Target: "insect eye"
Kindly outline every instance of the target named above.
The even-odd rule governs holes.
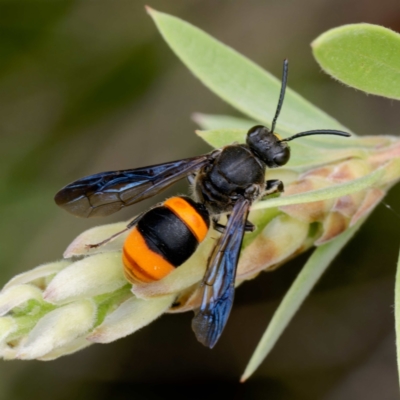
[[[286,148],[281,151],[274,156],[274,161],[276,165],[281,166],[286,164],[289,160],[290,156],[290,152],[289,148]]]

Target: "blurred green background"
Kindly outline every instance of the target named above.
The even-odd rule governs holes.
[[[127,219],[170,194],[186,191],[185,183],[176,186],[168,193],[137,205],[104,220],[82,220],[74,218],[55,206],[52,196],[65,184],[82,176],[104,170],[131,168],[201,154],[210,149],[193,134],[196,125],[189,119],[193,112],[236,114],[233,110],[212,94],[191,75],[166,46],[139,0],[35,1],[4,1],[0,2],[0,239],[1,282],[37,265],[60,258],[67,245],[77,234],[94,225]],[[237,292],[235,306],[224,334],[212,352],[197,343],[190,329],[191,313],[164,317],[130,337],[108,345],[95,345],[81,352],[52,362],[0,361],[0,399],[164,399],[170,397],[177,399],[227,398],[234,399],[395,399],[398,395],[392,304],[400,220],[380,205],[357,236],[330,268],[263,365],[246,384],[239,384],[238,379],[277,305],[307,258],[303,256],[280,269],[245,284]],[[398,102],[366,95],[340,85],[322,73],[312,57],[309,43],[327,29],[347,23],[370,22],[400,31],[400,3],[396,0],[319,0],[290,1],[286,0],[152,0],[148,5],[189,21],[241,52],[277,76],[281,75],[282,59],[290,59],[289,86],[359,134],[398,134],[400,106]],[[400,212],[400,190],[397,186],[385,200]]]

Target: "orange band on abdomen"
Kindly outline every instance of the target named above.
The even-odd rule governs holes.
[[[143,237],[136,227],[134,227],[127,238],[124,244],[122,257],[123,261],[125,274],[128,280],[132,281],[132,278],[144,282],[150,282],[162,279],[176,268],[168,262],[160,255],[152,251],[147,245]]]
[[[163,205],[169,209],[183,221],[194,235],[199,243],[203,241],[207,234],[208,228],[204,220],[200,214],[184,199],[180,197],[173,197],[165,201]]]

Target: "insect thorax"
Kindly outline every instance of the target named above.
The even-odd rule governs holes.
[[[240,196],[248,199],[252,202],[257,199],[264,190],[265,186],[265,165],[254,156],[247,145],[232,145],[224,148],[212,164],[203,168],[197,176],[195,186],[195,193],[197,200],[205,204],[210,211],[217,214],[230,211],[238,198]]]

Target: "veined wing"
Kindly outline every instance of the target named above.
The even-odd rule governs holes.
[[[195,172],[205,165],[211,159],[209,154],[141,168],[99,173],[82,178],[66,186],[55,195],[55,202],[67,211],[79,217],[89,217],[106,216],[118,211],[122,208],[133,204],[155,195],[179,180]]]
[[[192,321],[192,327],[198,340],[204,345],[211,348],[216,344],[227,322],[233,303],[235,286],[234,288],[237,265],[244,233],[247,218],[250,206],[250,201],[242,199],[237,201],[229,217],[224,233],[220,238],[214,250],[210,259],[208,268],[202,284],[203,293],[200,307]]]

